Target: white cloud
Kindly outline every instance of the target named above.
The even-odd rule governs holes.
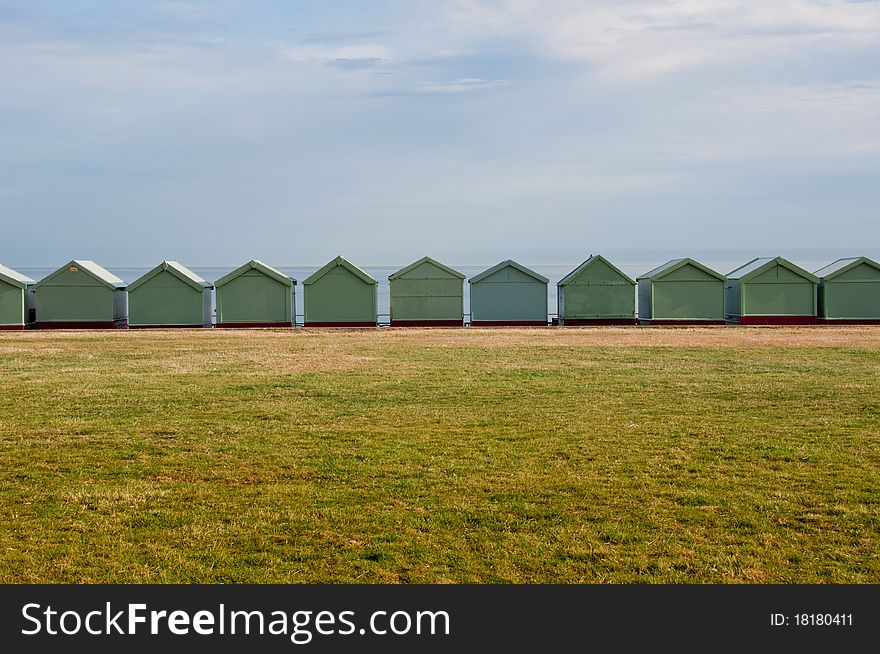
[[[511,81],[505,80],[488,80],[477,78],[465,78],[455,80],[435,82],[423,82],[415,86],[415,90],[426,93],[458,93],[509,85]]]
[[[819,47],[839,51],[846,48],[876,46],[880,37],[880,4],[839,2],[818,3],[807,0],[782,0],[771,2],[747,2],[731,0],[680,0],[676,2],[659,2],[655,0],[582,2],[570,0],[459,0],[448,5],[446,20],[450,30],[458,33],[520,39],[544,56],[586,64],[598,75],[613,78],[641,77],[695,70],[712,66],[729,67],[763,58],[809,55],[809,49]]]
[[[282,54],[286,59],[296,62],[327,62],[337,60],[362,60],[389,61],[395,58],[393,50],[385,45],[370,43],[361,44],[357,43],[344,45],[332,46],[317,44],[303,44],[282,49]]]

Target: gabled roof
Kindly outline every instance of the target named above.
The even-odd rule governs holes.
[[[565,286],[581,274],[580,273],[599,262],[602,262],[612,269],[630,283],[635,285],[635,281],[614,265],[609,261],[600,255],[591,255],[590,257],[558,282],[556,286]]]
[[[775,265],[779,265],[812,282],[817,283],[818,279],[814,275],[781,257],[762,257],[755,259],[728,273],[727,278],[741,281],[746,281],[764,272]]]
[[[20,273],[0,264],[0,280],[17,287],[23,289],[34,284],[34,280]]]
[[[814,275],[823,279],[832,279],[845,272],[862,264],[866,264],[880,271],[880,264],[866,257],[854,257],[852,258],[842,258],[814,272]]]
[[[253,269],[258,271],[271,278],[287,286],[291,286],[296,284],[296,280],[288,276],[276,269],[258,260],[251,260],[243,265],[215,281],[214,286],[216,288],[224,285]]]
[[[167,271],[196,290],[201,291],[207,288],[212,288],[212,285],[178,262],[174,261],[163,261],[163,262],[130,284],[128,288],[129,292],[136,290],[139,287],[163,272]]]
[[[399,270],[388,277],[389,281],[394,280],[402,276],[425,263],[429,263],[447,273],[460,279],[464,279],[465,275],[427,256],[426,256]]]
[[[690,265],[722,281],[726,280],[725,276],[710,268],[690,258],[681,258],[671,260],[649,271],[638,277],[638,280],[645,279],[656,279],[667,275],[687,265]]]
[[[368,284],[377,284],[378,282],[363,270],[340,255],[336,257],[306,279],[302,284],[307,285],[315,283],[336,267],[341,266]]]
[[[525,267],[512,260],[505,260],[475,276],[469,279],[469,284],[477,283],[503,269],[507,267],[512,267],[526,275],[546,284],[549,280],[536,272]]]
[[[84,272],[97,281],[112,289],[126,289],[126,284],[124,281],[93,261],[89,260],[72,260],[67,264],[44,278],[35,284],[35,288],[38,288],[55,278],[67,272],[71,267],[75,267]]]

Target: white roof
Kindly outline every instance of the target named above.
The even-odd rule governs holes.
[[[852,257],[850,258],[843,258],[833,262],[818,270],[813,273],[816,277],[825,278],[832,277],[848,268],[857,264],[864,263],[872,267],[880,269],[880,265],[866,257]]]
[[[4,278],[9,281],[15,283],[26,286],[34,284],[36,281],[1,264],[0,265],[0,278]]]

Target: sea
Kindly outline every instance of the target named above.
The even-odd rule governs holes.
[[[390,321],[390,289],[388,277],[406,264],[382,266],[361,266],[365,271],[378,281],[377,295],[379,325],[387,325]],[[548,290],[548,311],[550,320],[558,316],[556,286],[558,282],[582,262],[570,262],[565,264],[528,265],[529,268],[549,279]],[[322,266],[296,266],[274,265],[272,266],[298,281],[295,291],[295,303],[296,323],[302,325],[304,316],[302,282]],[[648,261],[612,262],[620,269],[634,279],[648,271],[664,263],[667,259]],[[212,283],[240,265],[217,266],[188,266],[191,270],[207,281]],[[103,266],[129,284],[150,270],[154,266]],[[716,260],[700,259],[701,263],[724,274],[744,263],[748,259]],[[38,281],[53,272],[57,268],[16,266],[15,270]],[[451,265],[469,279],[498,262],[481,265]],[[801,260],[792,261],[811,271],[828,263],[829,259]],[[469,322],[470,314],[469,284],[464,283],[464,306],[465,320]]]

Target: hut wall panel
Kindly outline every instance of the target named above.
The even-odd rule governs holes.
[[[218,323],[291,323],[291,288],[257,271],[251,271],[257,274],[246,273],[230,281],[218,290]]]
[[[438,271],[436,267],[424,264],[402,277],[390,281],[390,291],[392,320],[433,321],[463,321],[463,280],[457,278],[441,277],[437,275],[446,275],[445,271]],[[412,278],[413,273],[433,276]]]
[[[747,284],[776,283],[780,282],[803,283],[805,280],[798,274],[782,265],[777,265],[770,268],[761,274],[747,280]]]
[[[0,325],[9,326],[23,325],[27,321],[25,301],[25,290],[1,281],[0,282]]]
[[[665,277],[662,281],[655,281],[653,287],[653,309],[656,319],[709,320],[722,320],[724,316],[724,283],[714,278],[706,281],[666,281]]]
[[[635,314],[635,289],[633,285],[628,283],[596,283],[592,284],[572,283],[563,286],[565,319],[578,318],[633,318]]]
[[[105,322],[114,320],[114,291],[103,286],[78,286],[70,284],[55,285],[54,279],[52,285],[45,285],[39,288],[37,294],[37,317],[40,322]]]
[[[376,285],[366,283],[339,265],[335,270],[329,272],[317,281],[305,287],[306,322],[335,323],[358,322],[376,323]]]
[[[824,297],[823,316],[832,319],[880,320],[880,277],[876,282],[862,281],[842,282],[835,278],[834,280],[826,283],[821,291]]]
[[[829,283],[835,283],[855,281],[871,281],[880,282],[880,271],[872,266],[863,263],[835,277]]]
[[[506,266],[479,281],[478,284],[491,284],[495,283],[500,284],[516,283],[529,284],[536,284],[537,280],[530,276],[511,266]]]
[[[163,271],[135,290],[129,293],[129,322],[133,325],[193,325],[204,324],[203,293],[193,288],[167,271]]]
[[[588,283],[593,282],[598,283],[602,283],[612,279],[621,279],[618,272],[601,260],[594,260],[590,266],[581,271],[573,282],[576,283]]]
[[[70,269],[66,269],[53,276],[50,283],[51,287],[60,287],[67,286],[71,287],[94,286],[103,286],[103,285],[81,269],[71,273]]]
[[[803,280],[799,283],[786,282],[782,283],[763,283],[747,282],[744,297],[743,315],[770,315],[783,316],[787,315],[802,316],[816,315],[815,298],[815,285]]]
[[[202,324],[206,326],[212,326],[213,313],[212,293],[210,288],[206,288],[202,293]],[[292,296],[291,307],[296,306]]]
[[[532,278],[517,271],[515,276],[529,281],[506,281],[502,283],[487,281],[506,271],[502,270],[491,277],[471,285],[471,317],[473,321],[547,321],[547,289],[545,284],[538,283]]]
[[[463,316],[462,296],[446,296],[435,296],[427,297],[423,296],[397,297],[392,296],[392,319],[397,320],[461,320]]]
[[[680,267],[662,276],[662,278],[657,280],[662,282],[671,281],[710,281],[720,283],[719,279],[692,265],[688,264]]]
[[[443,278],[447,277],[448,273],[434,265],[429,261],[425,261],[405,274],[405,279],[424,279]]]
[[[420,278],[414,279],[408,277],[395,279],[390,282],[391,298],[400,297],[430,296],[443,297],[462,297],[463,280],[457,279]]]

